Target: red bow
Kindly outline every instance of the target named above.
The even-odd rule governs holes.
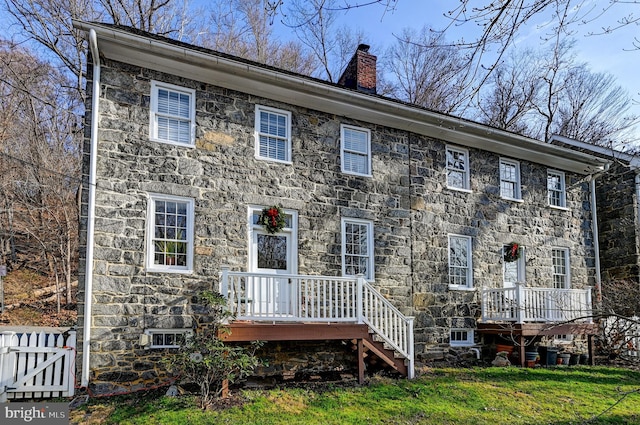
[[[279,214],[277,209],[276,208],[272,208],[267,211],[267,216],[270,218],[271,224],[274,228],[275,227],[277,226],[277,222],[276,218]]]

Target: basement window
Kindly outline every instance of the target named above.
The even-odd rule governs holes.
[[[154,349],[175,348],[179,348],[182,341],[188,336],[192,335],[192,329],[148,329],[143,333],[148,336],[148,343],[144,348]]]
[[[470,346],[474,345],[474,329],[465,329],[459,328],[457,329],[450,329],[450,346]]]

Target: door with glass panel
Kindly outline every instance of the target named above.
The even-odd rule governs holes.
[[[285,226],[281,231],[272,234],[265,230],[264,226],[257,223],[261,212],[261,208],[252,208],[250,212],[250,250],[249,267],[250,271],[258,275],[247,280],[247,295],[250,301],[247,310],[250,315],[263,316],[285,316],[294,314],[293,307],[296,303],[297,293],[294,283],[289,276],[297,273],[297,234],[296,230],[297,216],[293,211],[285,210]]]

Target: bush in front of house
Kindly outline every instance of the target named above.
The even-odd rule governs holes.
[[[180,382],[196,384],[200,390],[200,407],[204,409],[222,395],[224,380],[230,384],[251,374],[255,367],[261,363],[255,355],[255,351],[263,344],[258,341],[253,342],[249,347],[224,343],[220,336],[229,329],[224,325],[232,316],[227,307],[226,299],[220,293],[209,291],[205,291],[197,296],[196,302],[201,307],[196,321],[199,325],[193,334],[185,336],[176,353],[163,360],[167,369],[179,377]]]

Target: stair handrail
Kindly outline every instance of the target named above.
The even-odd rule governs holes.
[[[414,354],[414,336],[413,334],[414,316],[406,316],[387,299],[362,276],[360,274],[357,278],[358,292],[358,314],[359,322],[361,321],[368,325],[371,330],[401,355],[407,359],[408,363],[407,367],[409,379],[413,379],[415,363]],[[403,324],[403,329],[382,330],[382,322],[394,322]],[[383,306],[382,310],[369,304],[369,299],[372,299]]]

